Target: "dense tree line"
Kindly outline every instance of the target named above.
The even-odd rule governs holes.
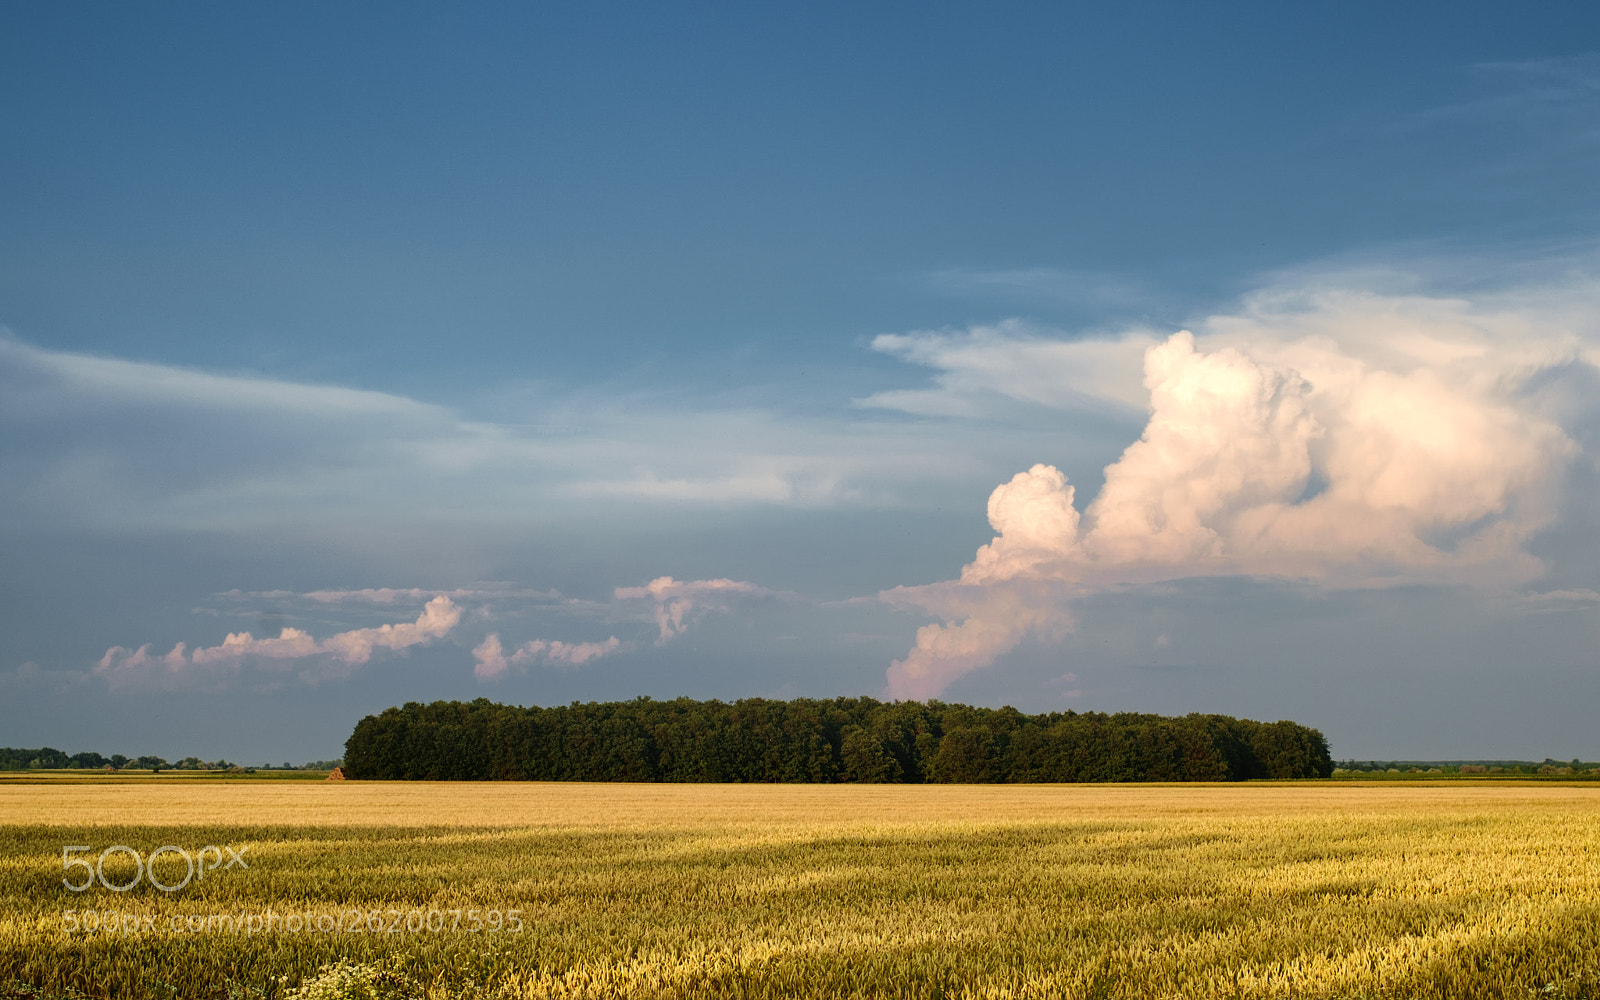
[[[346,745],[344,773],[351,778],[433,780],[554,780],[700,782],[1034,782],[1217,781],[1262,778],[1328,777],[1334,766],[1322,733],[1289,721],[1262,723],[1219,715],[1163,716],[1067,712],[1027,715],[1012,708],[990,709],[935,701],[883,703],[870,698],[714,701],[638,699],[628,702],[592,703],[543,708],[501,705],[489,701],[412,703],[361,719]]]

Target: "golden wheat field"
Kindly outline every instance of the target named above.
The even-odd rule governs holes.
[[[0,978],[17,996],[214,997],[1392,997],[1592,996],[1600,984],[1600,790],[1581,785],[1278,783],[1164,786],[782,786],[203,782],[0,783]],[[199,875],[172,892],[151,886],[179,884],[198,853]]]

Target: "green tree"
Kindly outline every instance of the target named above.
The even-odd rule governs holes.
[[[900,765],[888,752],[880,739],[872,733],[857,725],[850,725],[843,730],[841,740],[841,780],[848,782],[869,783],[881,783],[896,782],[900,780]]]
[[[993,735],[987,726],[955,727],[946,731],[941,739],[931,767],[932,781],[951,783],[981,783],[995,780],[994,741]]]

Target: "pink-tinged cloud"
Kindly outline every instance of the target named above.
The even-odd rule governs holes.
[[[1054,581],[1012,580],[985,586],[972,586],[954,582],[926,587],[899,587],[880,595],[888,603],[908,609],[931,610],[945,619],[944,624],[930,624],[918,629],[915,646],[903,660],[894,661],[887,673],[889,695],[897,699],[924,700],[940,695],[956,678],[992,663],[995,658],[1010,651],[1032,631],[1062,638],[1072,627],[1063,607],[1067,595]]]
[[[133,651],[118,645],[107,650],[93,671],[115,686],[140,683],[179,682],[198,673],[211,678],[239,673],[243,664],[252,661],[321,661],[319,670],[302,675],[309,680],[346,675],[369,661],[375,650],[401,650],[442,638],[455,628],[461,618],[461,609],[442,594],[429,601],[415,621],[338,633],[319,641],[300,629],[284,628],[279,636],[257,639],[248,632],[230,633],[219,646],[189,649],[181,642],[165,655],[151,656],[148,644]]]
[[[536,639],[523,644],[507,655],[497,633],[490,633],[473,651],[475,662],[474,674],[481,681],[497,680],[512,671],[524,672],[527,666],[537,663],[560,667],[575,668],[625,649],[625,645],[615,635],[602,642],[569,643],[557,640]]]
[[[1429,311],[1408,299],[1409,313],[1396,317],[1393,303],[1338,300],[1343,313],[1329,318],[1325,301],[1276,325],[1266,316],[1214,321],[1210,348],[1183,330],[1144,353],[1150,417],[1143,433],[1105,472],[1104,487],[1080,515],[1072,485],[1053,465],[1037,464],[992,491],[987,515],[997,537],[978,550],[957,581],[886,591],[882,600],[943,618],[919,631],[914,649],[888,669],[888,693],[895,698],[932,698],[958,677],[992,663],[1029,635],[1071,629],[1067,603],[1095,588],[1193,577],[1243,575],[1296,579],[1331,588],[1426,583],[1520,586],[1542,571],[1524,543],[1553,519],[1556,488],[1575,446],[1537,398],[1537,377],[1558,366],[1581,363],[1575,349],[1558,336],[1526,339],[1526,332],[1463,319],[1456,302]]]
[[[649,600],[655,602],[654,615],[659,631],[658,646],[685,631],[693,621],[710,611],[727,612],[732,609],[732,600],[739,597],[772,596],[773,592],[753,583],[722,578],[708,580],[678,581],[668,575],[654,579],[642,587],[615,588],[614,596],[617,600]]]

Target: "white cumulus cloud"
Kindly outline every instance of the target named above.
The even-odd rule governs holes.
[[[620,601],[648,600],[654,602],[654,615],[659,630],[658,645],[682,633],[698,618],[709,612],[727,612],[732,610],[734,601],[740,597],[775,596],[773,592],[750,582],[723,578],[680,582],[668,575],[654,579],[642,587],[621,587],[614,590],[614,597]]]
[[[1206,576],[1279,577],[1333,588],[1403,584],[1469,584],[1512,589],[1544,571],[1525,544],[1556,517],[1563,474],[1579,448],[1560,422],[1559,375],[1593,356],[1584,336],[1537,312],[1482,308],[1457,300],[1324,291],[1260,296],[1241,314],[1208,320],[1199,336],[1183,330],[1143,350],[1149,416],[1143,434],[1106,468],[1103,488],[1080,512],[1074,488],[1056,467],[1038,463],[992,491],[987,514],[997,537],[981,548],[956,581],[887,591],[883,600],[943,618],[919,631],[915,647],[888,670],[889,693],[902,699],[934,696],[960,675],[987,665],[1029,635],[1070,629],[1069,601],[1095,588]],[[1009,345],[1002,338],[966,344],[1003,356],[989,366],[965,359],[962,370],[1004,372],[1041,352],[1036,344]]]
[[[251,661],[316,661],[317,669],[300,672],[304,680],[343,676],[368,663],[376,650],[402,650],[445,637],[460,623],[461,609],[444,595],[429,600],[415,621],[344,631],[319,641],[304,631],[286,626],[277,637],[256,638],[249,632],[230,633],[219,646],[189,648],[182,641],[166,654],[151,655],[149,643],[134,650],[116,645],[107,650],[96,665],[93,672],[115,686],[140,684],[173,685],[198,677],[211,678],[239,673],[244,664]]]
[[[602,642],[569,643],[557,640],[531,640],[517,647],[508,654],[505,650],[497,633],[490,633],[473,651],[475,662],[474,674],[481,681],[497,680],[515,668],[526,668],[529,664],[540,663],[562,667],[578,667],[627,648],[618,638],[613,636]]]

